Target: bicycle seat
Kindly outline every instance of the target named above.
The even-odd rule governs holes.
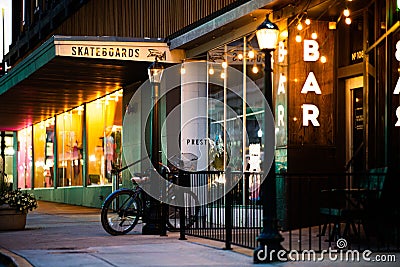
[[[134,183],[141,184],[139,183],[144,183],[148,181],[149,181],[150,178],[147,176],[133,176],[131,179],[132,182]]]

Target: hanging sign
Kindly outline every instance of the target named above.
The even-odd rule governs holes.
[[[319,114],[319,110],[317,106],[313,104],[306,104],[306,103],[302,105],[303,113],[303,126],[309,126],[310,122],[314,127],[320,126],[318,119]],[[319,59],[320,55],[319,50],[319,45],[317,41],[313,40],[304,40],[304,50],[303,57],[304,61],[309,62],[315,62]],[[302,94],[314,93],[319,95],[321,94],[321,90],[316,78],[313,72],[309,72],[309,73],[301,91]]]
[[[57,56],[61,56],[85,58],[107,59],[118,60],[145,61],[152,62],[156,59],[163,62],[174,63],[180,63],[184,57],[184,51],[179,49],[170,51],[167,43],[159,42],[135,42],[127,41],[123,42],[117,41],[87,40],[84,39],[80,40],[67,40],[56,38],[54,42]]]

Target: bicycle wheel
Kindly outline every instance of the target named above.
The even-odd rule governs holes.
[[[103,204],[101,212],[101,222],[103,227],[105,231],[112,235],[120,235],[125,234],[132,230],[138,222],[141,211],[141,207],[140,202],[137,198],[135,192],[129,189],[121,189],[116,191],[109,195]]]
[[[197,195],[191,191],[185,191],[184,194],[185,212],[185,228],[189,228],[198,220],[198,216],[200,211],[199,201]],[[176,195],[171,195],[169,203],[168,215],[167,226],[170,231],[176,231],[180,229],[180,207],[176,205]]]

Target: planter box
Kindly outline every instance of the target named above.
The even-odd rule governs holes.
[[[0,208],[0,231],[11,230],[22,230],[25,228],[26,222],[26,218],[27,214],[17,211],[13,208],[8,207],[10,206],[1,205]]]

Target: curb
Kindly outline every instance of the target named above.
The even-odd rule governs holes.
[[[26,259],[12,252],[2,248],[0,248],[0,263],[1,263],[8,267],[33,267]]]

